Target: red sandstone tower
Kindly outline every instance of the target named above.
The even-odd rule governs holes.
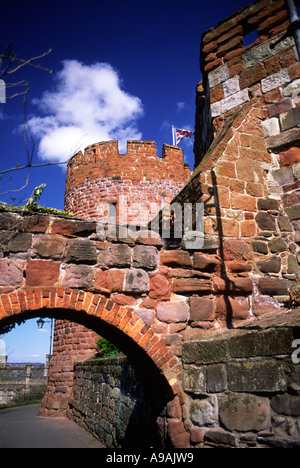
[[[127,203],[128,224],[146,224],[149,220],[146,216],[146,211],[151,212],[155,216],[160,209],[162,202],[169,203],[185,184],[190,176],[190,169],[188,164],[184,164],[182,149],[175,146],[163,145],[162,157],[157,157],[156,143],[151,141],[128,141],[127,148],[127,154],[119,154],[117,141],[109,141],[95,144],[86,148],[83,155],[81,151],[73,157],[69,163],[66,182],[65,205],[65,210],[78,217],[91,220],[102,220],[105,215],[105,203],[109,204],[116,217],[118,223],[120,219],[119,201],[121,196]],[[141,213],[137,213],[138,205],[142,206]]]
[[[65,209],[76,217],[89,220],[104,221],[111,221],[120,222],[124,211],[124,201],[127,206],[127,223],[139,226],[147,225],[150,220],[159,212],[164,203],[171,203],[172,199],[180,192],[190,176],[190,169],[188,164],[184,164],[183,152],[181,148],[165,144],[162,151],[162,157],[157,156],[156,143],[151,141],[128,141],[127,148],[127,154],[119,154],[117,141],[109,141],[95,144],[86,148],[84,152],[77,153],[69,162],[66,181],[65,202]],[[48,389],[42,405],[42,413],[52,415],[61,414],[68,409],[69,392],[72,387],[74,363],[88,359],[95,354],[95,344],[98,336],[93,332],[80,325],[62,320],[56,320],[54,336],[53,356],[51,360]],[[120,205],[120,196],[122,200],[122,211]]]

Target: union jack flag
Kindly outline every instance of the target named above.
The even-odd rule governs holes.
[[[179,129],[175,128],[176,142],[176,146],[181,142],[183,138],[189,138],[196,133],[193,131],[186,130],[182,129]]]

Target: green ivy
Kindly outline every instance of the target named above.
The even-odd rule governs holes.
[[[120,353],[121,351],[110,342],[106,339],[100,336],[96,344],[97,348],[96,357],[101,358],[109,357],[114,356]]]
[[[3,211],[26,211],[39,213],[57,216],[62,216],[71,218],[75,217],[71,214],[62,210],[58,210],[53,208],[45,207],[38,204],[38,202],[41,198],[45,188],[47,184],[42,184],[35,188],[29,200],[25,206],[15,207],[16,206],[5,204],[7,203],[0,202],[0,209]]]

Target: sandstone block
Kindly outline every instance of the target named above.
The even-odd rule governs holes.
[[[220,319],[227,320],[235,319],[238,320],[244,320],[249,318],[249,308],[247,299],[244,297],[232,297],[222,296],[217,298],[216,303],[216,314]]]
[[[191,401],[190,408],[190,418],[193,423],[198,426],[210,426],[217,423],[218,419],[218,408],[217,399],[214,395],[210,397],[203,399]]]
[[[249,256],[249,248],[248,244],[244,241],[239,239],[229,239],[224,241],[223,245],[224,253],[224,259],[227,260],[248,260]]]
[[[97,264],[97,254],[96,243],[87,239],[73,239],[68,242],[66,250],[65,258],[65,262],[68,263]]]
[[[259,269],[262,273],[279,273],[281,269],[281,258],[279,257],[274,256],[269,259],[257,262],[257,265]]]
[[[158,260],[158,256],[156,248],[151,246],[147,246],[139,245],[141,246],[136,246],[133,250],[133,256],[132,263],[133,267],[138,268],[142,268],[148,270],[155,270],[157,267]]]
[[[149,288],[149,279],[148,275],[144,270],[140,269],[129,269],[126,275],[126,279],[125,290],[126,292],[139,293],[147,292]]]
[[[296,396],[287,394],[282,394],[284,395],[277,395],[271,399],[271,406],[274,411],[279,414],[282,414],[287,416],[300,417],[300,396]]]
[[[255,218],[257,224],[260,229],[266,231],[273,231],[276,229],[275,218],[275,217],[268,213],[264,212],[259,212]]]
[[[114,268],[131,267],[131,250],[129,246],[125,244],[112,244],[106,249],[101,251],[99,255],[99,264],[105,266]]]
[[[31,260],[27,263],[26,274],[26,286],[29,287],[47,286],[48,287],[57,285],[59,279],[60,271],[60,263],[49,260]]]
[[[233,394],[223,397],[220,401],[220,413],[219,411],[220,418],[226,429],[230,431],[238,431],[242,432],[253,431],[259,431],[269,429],[271,422],[271,412],[269,399],[247,394]]]
[[[122,292],[124,288],[124,282],[125,272],[118,270],[97,270],[94,286],[97,289],[102,292],[110,293],[115,292]]]
[[[157,319],[163,322],[171,323],[186,322],[189,317],[189,308],[185,302],[174,302],[170,303],[160,303],[157,307]]]
[[[215,444],[226,445],[234,447],[237,445],[237,441],[235,435],[226,431],[222,429],[217,428],[215,429],[209,429],[205,432],[204,439],[205,440],[215,443]]]
[[[280,153],[280,163],[282,167],[296,165],[294,164],[300,163],[300,148],[295,146],[294,146],[289,149]]]
[[[296,107],[286,112],[282,113],[279,117],[282,131],[285,131],[290,129],[294,127],[298,127],[300,119],[300,107]]]
[[[290,82],[289,72],[285,69],[276,73],[265,78],[261,80],[262,89],[263,93],[265,93],[279,87],[282,87]]]
[[[199,252],[195,252],[197,253],[194,253],[194,269],[195,269],[207,272],[211,272],[215,271],[220,264],[220,258],[215,255],[207,255]]]
[[[174,279],[173,282],[173,292],[180,293],[186,293],[193,292],[195,293],[200,292],[209,294],[211,292],[212,286],[210,281],[196,278],[182,278],[178,279]]]
[[[191,259],[189,253],[185,251],[175,250],[167,251],[163,250],[160,254],[160,261],[161,265],[165,265],[171,267],[180,267],[187,268],[192,267],[192,264]]]
[[[51,234],[54,235],[60,235],[68,237],[80,236],[84,237],[92,234],[96,232],[96,222],[83,221],[64,219],[56,219],[53,224]]]
[[[158,274],[153,276],[150,279],[150,286],[149,297],[153,299],[159,299],[161,300],[170,298],[170,286],[169,281],[165,276]]]
[[[190,299],[190,306],[191,310],[190,319],[192,321],[209,321],[214,320],[215,316],[214,311],[214,303],[212,299],[202,297],[198,297],[192,296]]]
[[[65,270],[65,274],[62,282],[62,286],[74,288],[86,288],[91,287],[93,282],[94,276],[93,268],[89,266],[85,265],[68,265]]]
[[[49,235],[38,235],[34,237],[34,241],[33,245],[34,253],[40,257],[45,258],[50,258],[54,260],[58,260],[61,259],[64,253],[66,245],[66,239],[62,237]]]
[[[263,278],[259,278],[258,282],[259,290],[260,290],[262,294],[274,296],[279,295],[277,296],[283,295],[287,295],[288,293],[288,289],[294,285],[295,284],[291,281],[286,280],[277,278],[271,278],[265,277]]]
[[[171,419],[168,423],[167,435],[171,443],[174,448],[188,448],[189,446],[189,442],[190,438],[189,434],[185,429],[182,421],[174,420],[176,419]]]
[[[246,295],[250,295],[252,292],[252,283],[250,279],[246,278],[239,278],[233,277],[223,278],[219,278],[215,277],[217,278],[213,278],[213,284],[215,291],[222,294],[226,293],[232,295],[237,295],[241,294]]]
[[[228,386],[229,390],[239,392],[245,391],[258,393],[263,392],[277,392],[286,390],[287,386],[287,380],[284,371],[284,367],[275,360],[273,361],[265,359],[266,360],[254,361],[233,362],[227,364],[228,372]]]
[[[0,259],[0,290],[4,290],[4,288],[10,287],[14,289],[21,286],[23,281],[23,275],[24,261],[20,260],[8,259]]]
[[[7,246],[5,246],[5,250],[16,253],[21,252],[26,252],[31,248],[32,242],[32,234],[26,233],[22,233],[18,234],[15,234],[11,240],[7,243]]]

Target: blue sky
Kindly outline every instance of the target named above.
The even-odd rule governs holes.
[[[125,152],[127,139],[156,140],[159,155],[164,142],[172,144],[171,126],[193,129],[195,110],[195,88],[201,77],[199,58],[201,34],[250,2],[245,0],[184,0],[146,0],[74,1],[13,0],[1,3],[0,28],[0,48],[13,41],[13,50],[19,58],[27,59],[52,49],[52,53],[37,62],[43,67],[54,70],[52,74],[28,66],[5,79],[7,83],[24,80],[29,81],[30,92],[27,96],[27,114],[36,147],[34,155],[34,163],[65,161],[77,150],[85,145],[108,139],[118,139],[121,152]],[[26,162],[26,151],[22,134],[24,119],[22,97],[17,97],[0,105],[0,171]],[[11,351],[10,360],[43,361],[48,349],[49,334],[38,332],[35,321],[29,321],[5,337]],[[28,199],[34,188],[42,183],[48,184],[41,203],[62,210],[64,206],[65,173],[62,167],[50,167],[42,169],[32,169],[27,188],[19,194],[0,195],[0,200],[10,202],[12,196]],[[0,179],[0,194],[24,186],[28,171],[21,171]],[[187,161],[193,169],[193,139],[185,140],[181,144]],[[8,95],[15,90],[7,90]]]

